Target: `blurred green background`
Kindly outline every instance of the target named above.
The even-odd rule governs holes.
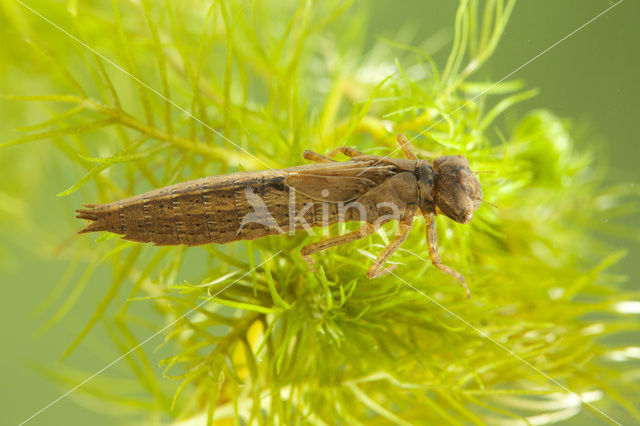
[[[102,298],[107,279],[92,279],[77,305],[57,326],[40,337],[35,335],[46,319],[32,315],[35,307],[44,300],[67,267],[67,262],[55,255],[67,245],[78,225],[69,206],[80,204],[80,195],[63,200],[55,196],[78,178],[70,174],[54,156],[61,153],[39,141],[36,146],[20,146],[0,151],[0,185],[24,187],[22,201],[34,214],[26,219],[10,213],[23,211],[14,201],[0,200],[8,214],[0,217],[4,222],[0,228],[1,334],[2,347],[0,367],[3,380],[0,411],[3,424],[17,424],[59,396],[63,391],[35,370],[33,362],[52,366]],[[627,0],[521,70],[511,78],[524,79],[529,87],[540,88],[540,95],[509,110],[503,118],[505,130],[528,110],[545,107],[572,121],[582,144],[601,146],[600,153],[608,157],[610,182],[639,183],[637,126],[640,94],[640,57],[637,53],[640,34],[637,18],[640,14],[640,3]],[[567,2],[540,0],[519,2],[496,53],[476,78],[500,79],[613,4],[610,0],[586,0]],[[442,67],[449,51],[457,1],[407,1],[374,0],[357,3],[352,7],[373,13],[366,30],[372,47],[378,35],[394,40],[399,33],[412,35],[413,42],[439,35],[443,42],[433,58]],[[34,419],[30,424],[120,424],[127,419],[94,411],[90,401],[79,392],[64,399]],[[120,354],[108,341],[102,327],[96,327],[67,363],[82,371],[97,371]],[[20,79],[21,57],[4,57],[0,93],[39,93],[40,82]],[[37,118],[24,116],[12,102],[0,100],[0,140],[8,140],[18,135],[17,126],[36,122]],[[617,245],[628,248],[630,254],[613,269],[630,277],[628,288],[639,289],[640,266],[637,261],[638,239],[637,234],[630,239],[609,237]],[[130,371],[123,361],[109,369],[109,375],[129,377]],[[33,219],[48,232],[35,234],[24,224]],[[37,16],[25,14],[34,29],[47,26]],[[630,224],[640,223],[638,212],[625,220]],[[4,38],[2,45],[16,41]]]

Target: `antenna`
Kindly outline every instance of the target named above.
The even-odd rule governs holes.
[[[489,205],[497,209],[499,208],[494,204],[485,200],[481,200],[481,202]]]

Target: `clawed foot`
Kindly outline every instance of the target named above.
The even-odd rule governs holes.
[[[382,265],[373,264],[369,269],[367,273],[367,276],[371,279],[379,278],[380,277],[388,273],[393,271],[398,265],[397,264],[393,264],[387,267],[381,266]]]
[[[315,260],[309,255],[302,254],[303,259],[307,262],[309,266],[312,273],[314,273],[316,272],[315,267]]]

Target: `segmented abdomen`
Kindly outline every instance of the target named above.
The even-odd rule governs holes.
[[[294,204],[290,207],[290,192],[284,181],[287,173],[277,174],[270,172],[250,172],[210,177],[181,183],[111,203],[99,205],[85,205],[85,209],[77,209],[77,218],[94,221],[79,233],[106,231],[123,235],[124,239],[141,242],[152,242],[158,245],[197,245],[256,239],[264,236],[280,234],[289,231],[291,224],[296,229],[302,229],[305,223],[311,226],[321,226],[336,223],[339,219],[336,205],[318,203],[301,194],[296,194]],[[299,216],[298,220],[290,221],[289,214],[293,210]]]

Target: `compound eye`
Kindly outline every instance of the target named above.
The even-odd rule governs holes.
[[[461,185],[465,185],[468,183],[469,179],[469,175],[465,169],[460,169],[458,172],[458,180]]]

